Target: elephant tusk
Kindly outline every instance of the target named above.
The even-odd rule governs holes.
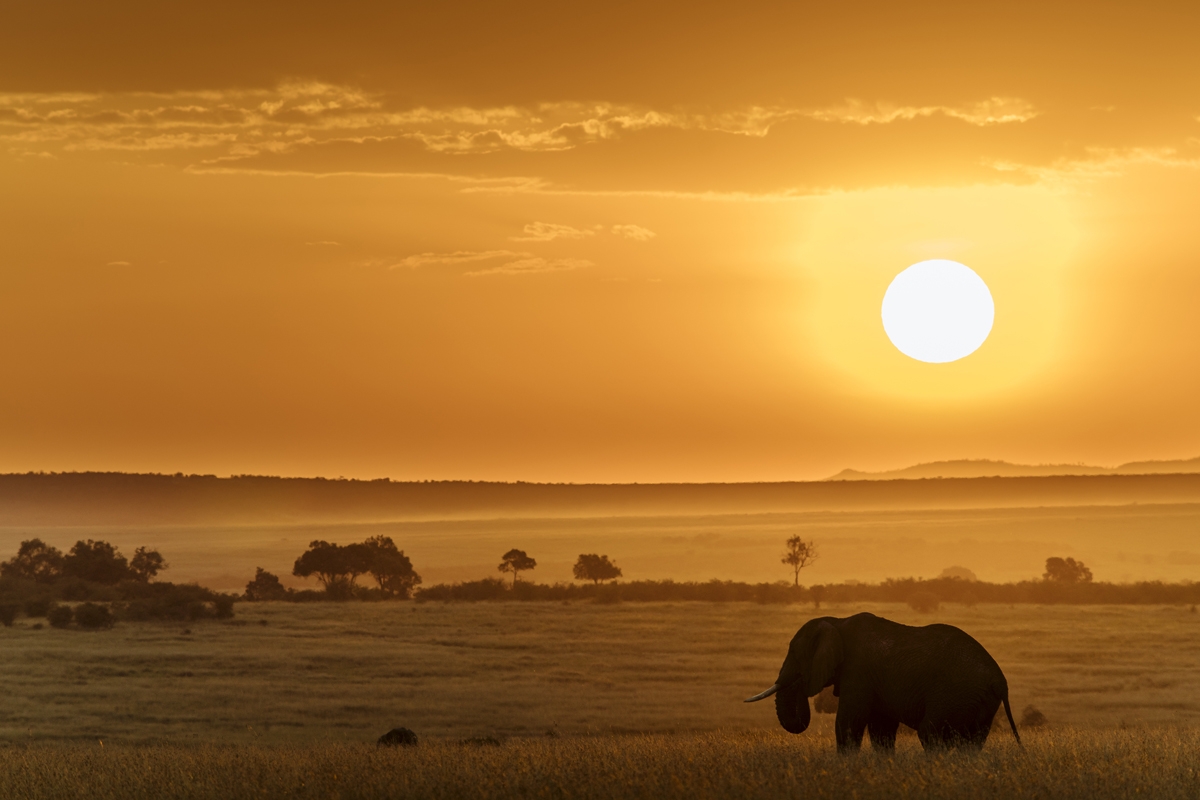
[[[744,702],[749,703],[756,702],[766,698],[776,693],[780,688],[780,684],[777,683],[760,693],[746,699]]]

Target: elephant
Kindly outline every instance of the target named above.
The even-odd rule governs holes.
[[[982,645],[958,627],[942,624],[917,627],[904,625],[864,612],[845,618],[819,617],[804,624],[793,638],[775,684],[744,702],[756,702],[774,695],[778,720],[787,732],[801,734],[810,724],[809,698],[831,685],[839,701],[835,721],[836,742],[839,753],[859,750],[865,730],[868,734],[875,750],[893,751],[900,723],[915,729],[925,750],[961,747],[982,749],[999,706],[1002,702],[1014,737],[1021,743],[1009,704],[1007,680],[999,666]]]

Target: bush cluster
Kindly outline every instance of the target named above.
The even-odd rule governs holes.
[[[105,541],[81,540],[65,554],[38,539],[22,542],[16,556],[0,564],[0,623],[11,626],[19,609],[29,618],[45,617],[51,627],[66,628],[73,624],[82,629],[99,630],[110,628],[116,620],[193,620],[232,617],[235,596],[221,594],[196,585],[182,585],[153,579],[168,565],[159,553],[138,547],[132,559],[126,560],[117,548]]]
[[[1152,604],[1175,605],[1200,603],[1200,584],[1151,582],[1124,584],[1090,582],[1073,584],[1049,581],[1027,581],[1003,584],[967,581],[960,578],[912,579],[890,579],[877,584],[849,583],[810,586],[797,586],[784,582],[755,584],[714,580],[705,582],[635,581],[595,585],[541,584],[522,581],[512,585],[497,579],[486,578],[476,581],[434,585],[416,590],[416,601],[487,601],[491,600],[544,601],[644,602],[659,601],[752,602],[764,604],[810,603],[819,608],[821,603],[883,602],[904,603],[921,612],[935,611],[942,603],[973,605],[978,603],[1091,604]]]

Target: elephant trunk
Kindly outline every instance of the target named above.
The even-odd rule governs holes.
[[[811,716],[809,701],[804,689],[803,681],[794,681],[793,683],[777,691],[775,695],[776,714],[781,726],[790,733],[797,734],[804,732],[810,724]]]

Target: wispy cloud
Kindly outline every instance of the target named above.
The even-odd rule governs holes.
[[[558,239],[581,239],[595,235],[595,230],[579,229],[566,225],[541,222],[534,222],[524,226],[524,236],[516,237],[511,237],[513,241],[520,241],[543,242]]]
[[[805,111],[803,115],[813,119],[830,122],[855,123],[860,125],[885,124],[938,115],[942,115],[974,125],[981,126],[1026,122],[1036,117],[1038,113],[1030,102],[1020,98],[1002,97],[993,97],[983,101],[957,106],[936,105],[922,106],[896,105],[884,102],[866,103],[857,99],[850,99],[841,105]]]
[[[658,234],[646,228],[632,224],[614,225],[611,230],[613,234],[619,236],[639,241],[647,241]]]
[[[508,275],[522,275],[577,270],[594,266],[593,262],[585,259],[569,258],[550,259],[539,257],[529,257],[506,263],[502,265],[482,270],[467,272],[467,276]]]
[[[105,266],[131,266],[131,262],[121,260],[119,261],[115,261],[107,262]]]
[[[490,260],[499,258],[530,257],[529,253],[504,250],[489,250],[487,251],[456,251],[448,253],[435,253],[431,252],[411,255],[393,264],[391,268],[416,268],[434,265],[438,266],[455,265]]]
[[[310,246],[340,246],[340,242],[328,240],[324,240],[320,241],[313,241],[305,242],[305,245]]]
[[[426,150],[450,155],[511,150],[545,152],[568,150],[650,129],[698,130],[754,137],[766,137],[776,123],[800,118],[830,123],[886,124],[940,114],[975,126],[1025,122],[1038,114],[1030,102],[1019,98],[995,97],[962,105],[909,106],[852,99],[827,108],[760,106],[719,110],[660,109],[623,104],[563,102],[527,106],[430,108],[397,108],[390,97],[349,87],[315,82],[294,82],[273,89],[151,93],[0,93],[0,141],[70,151],[205,151],[208,165],[270,153],[285,153],[313,145],[338,142],[359,143],[404,140],[419,142]]]

